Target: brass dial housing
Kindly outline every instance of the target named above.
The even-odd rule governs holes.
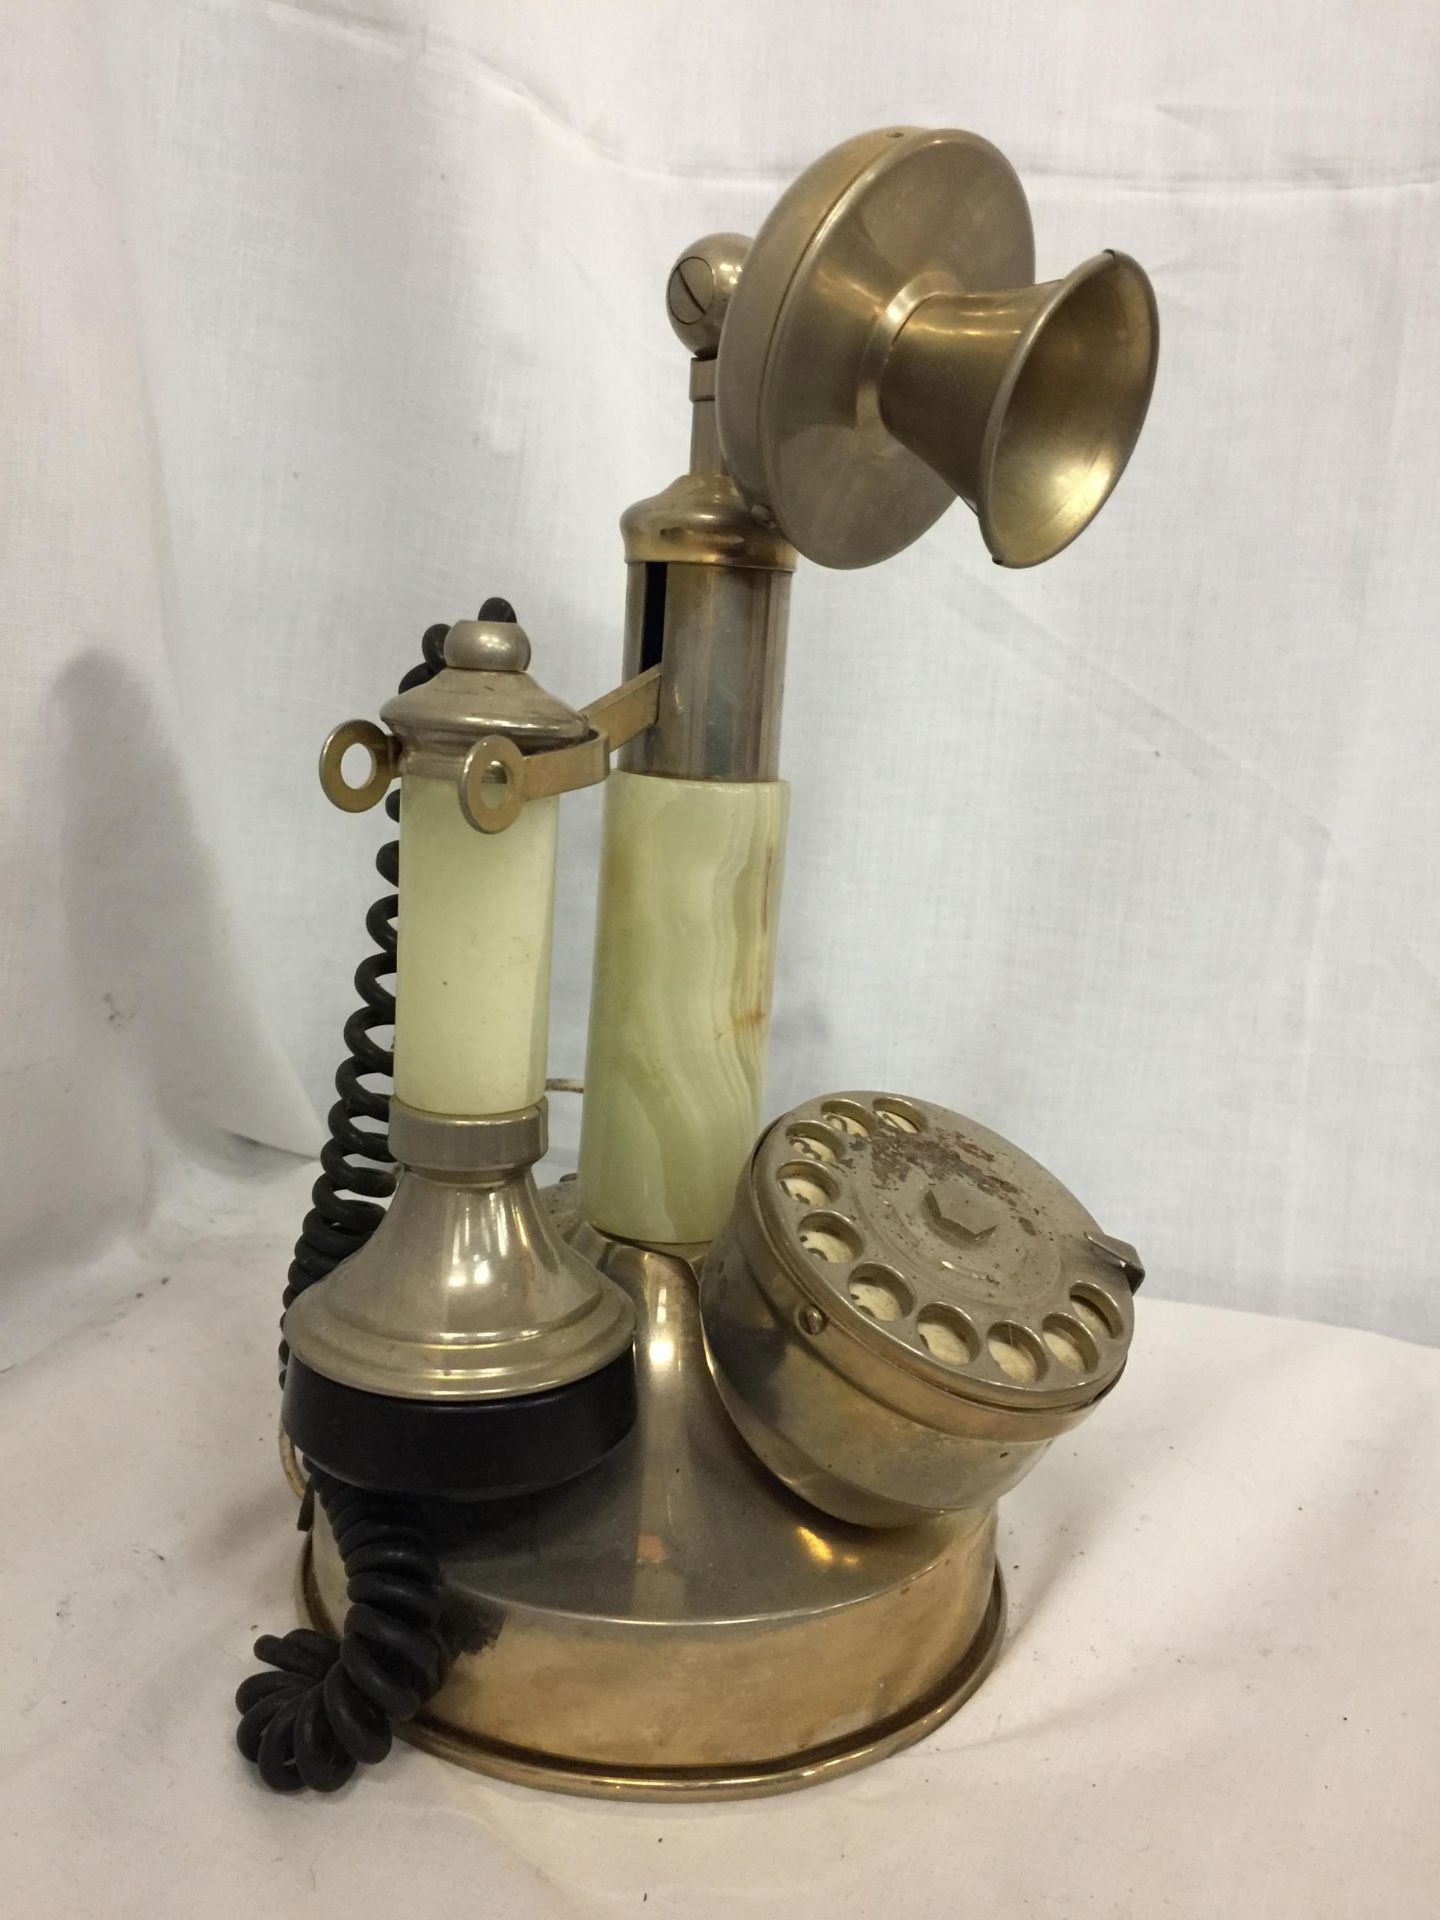
[[[709,1353],[720,1392],[747,1441],[785,1482],[830,1513],[865,1524],[902,1524],[918,1515],[986,1504],[1017,1481],[1054,1437],[1075,1424],[1113,1385],[1123,1368],[1133,1327],[1131,1292],[1144,1273],[1131,1247],[1104,1234],[1079,1202],[1039,1164],[979,1124],[928,1103],[876,1091],[826,1095],[787,1114],[763,1136],[739,1189],[734,1213],[704,1265],[702,1304]]]

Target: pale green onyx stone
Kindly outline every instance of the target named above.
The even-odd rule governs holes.
[[[615,1236],[653,1243],[687,1244],[712,1238],[728,1216],[740,1171],[755,1142],[767,1052],[777,916],[788,799],[786,784],[691,781],[621,772],[607,782],[603,859],[580,1163],[580,1209],[589,1220]]]

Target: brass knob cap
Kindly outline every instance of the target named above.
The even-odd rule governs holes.
[[[723,323],[751,243],[747,237],[732,233],[709,234],[686,249],[674,265],[667,280],[666,298],[667,312],[676,336],[698,358],[712,358],[718,350]]]

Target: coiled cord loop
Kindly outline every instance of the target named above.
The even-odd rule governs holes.
[[[442,1593],[440,1569],[412,1501],[353,1488],[315,1469],[310,1483],[329,1520],[345,1570],[349,1605],[339,1642],[305,1627],[257,1639],[253,1651],[270,1669],[251,1676],[236,1691],[236,1744],[270,1790],[332,1792],[346,1783],[360,1764],[376,1764],[390,1753],[394,1726],[410,1720],[445,1682],[453,1656],[440,1628]]]

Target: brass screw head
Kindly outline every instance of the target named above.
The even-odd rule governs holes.
[[[680,261],[673,268],[667,288],[667,307],[673,324],[679,327],[690,327],[703,318],[714,297],[714,274],[709,262],[697,254],[690,254]]]
[[[706,236],[684,251],[670,272],[666,292],[667,313],[676,335],[697,358],[711,358],[717,353],[725,314],[751,242],[742,235],[723,233]]]

